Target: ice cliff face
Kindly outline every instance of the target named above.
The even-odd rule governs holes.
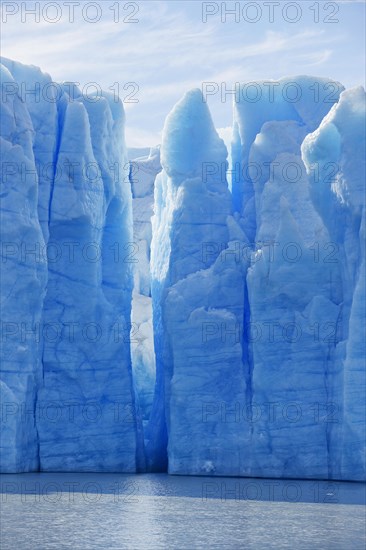
[[[42,380],[42,346],[37,338],[26,339],[25,335],[26,329],[41,323],[43,299],[45,295],[47,279],[47,268],[46,261],[34,252],[36,246],[44,246],[44,240],[37,212],[38,202],[38,181],[35,175],[35,158],[33,146],[35,132],[29,112],[19,96],[15,94],[10,96],[2,105],[1,123],[2,199],[1,216],[2,250],[1,304],[2,320],[1,405],[2,404],[1,471],[23,471],[36,470],[39,466],[38,441],[34,413],[38,387]],[[2,98],[7,85],[15,87],[14,79],[6,67],[1,65]]]
[[[157,174],[161,171],[160,156],[160,148],[151,148],[147,155],[141,155],[144,151],[138,150],[129,152],[131,165],[130,170],[130,177],[133,199],[133,244],[131,248],[134,262],[134,287],[132,309],[132,324],[131,341],[132,367],[142,416],[145,426],[151,413],[154,392],[156,372],[153,330],[150,268],[151,246],[152,233],[151,218],[153,214],[154,196],[154,184]]]
[[[132,240],[132,203],[128,173],[129,169],[124,141],[124,116],[122,104],[107,96],[84,99],[75,87],[71,98],[65,89],[50,99],[42,98],[50,78],[37,70],[4,60],[3,97],[6,117],[2,118],[2,144],[15,173],[6,182],[5,203],[2,212],[3,235],[17,251],[23,246],[32,251],[39,250],[39,258],[30,252],[28,257],[6,253],[5,261],[10,265],[4,293],[6,305],[3,320],[14,323],[14,334],[6,339],[5,352],[9,366],[5,365],[3,377],[5,398],[14,409],[5,426],[3,444],[7,450],[2,467],[6,471],[23,471],[35,469],[58,471],[135,471],[143,466],[142,434],[133,389],[129,337],[133,276],[131,264],[126,260]],[[24,161],[27,169],[33,169],[33,180],[23,180],[20,173]],[[36,93],[19,97],[24,82]],[[21,218],[14,224],[14,216]]]
[[[243,401],[245,394],[245,379],[243,371],[241,342],[235,340],[235,325],[242,320],[244,303],[244,282],[242,266],[235,259],[236,234],[235,223],[231,216],[231,200],[226,180],[222,180],[217,166],[226,162],[227,152],[213,125],[208,109],[199,90],[188,93],[169,115],[164,130],[162,148],[162,165],[164,169],[157,179],[155,189],[155,214],[153,220],[152,265],[152,288],[155,344],[157,363],[157,398],[149,426],[148,456],[153,457],[152,466],[156,468],[165,458],[161,452],[168,439],[167,459],[170,473],[211,473],[225,453],[231,458],[227,463],[228,473],[234,474],[238,466],[238,453],[246,434],[241,434],[218,421],[213,424],[205,421],[205,417],[218,402],[234,399]],[[223,324],[234,326],[234,335],[225,341],[220,338],[218,328]],[[241,236],[240,228],[236,228],[237,235]]]
[[[167,118],[162,147],[163,172],[156,182],[152,250],[152,278],[155,340],[158,378],[154,412],[164,420],[151,419],[151,433],[160,448],[155,460],[165,460],[161,450],[167,441],[167,460],[170,473],[349,479],[364,479],[365,404],[364,323],[361,312],[364,297],[363,230],[365,173],[363,165],[364,137],[364,90],[343,91],[342,85],[327,80],[301,77],[295,79],[296,102],[286,96],[294,82],[287,79],[272,84],[273,95],[266,95],[268,83],[261,83],[261,100],[254,103],[242,98],[235,106],[231,207],[226,181],[220,169],[226,158],[199,92],[188,93]],[[198,249],[207,252],[199,265]]]
[[[1,471],[167,471],[176,474],[365,480],[365,351],[364,328],[365,278],[365,91],[361,88],[344,91],[341,85],[322,78],[300,77],[242,87],[235,99],[231,166],[227,166],[227,151],[215,128],[200,90],[189,91],[167,116],[161,146],[140,157],[135,151],[129,159],[124,141],[123,105],[108,94],[85,98],[73,84],[56,85],[42,71],[3,59],[1,68],[2,96],[1,136],[2,170],[2,396]]]
[[[340,411],[335,392],[339,382],[335,368],[334,351],[340,328],[339,323],[341,296],[341,286],[338,262],[326,262],[327,250],[332,251],[332,242],[323,221],[311,201],[308,177],[301,156],[301,144],[306,135],[320,124],[321,120],[338,98],[342,88],[337,82],[332,102],[324,101],[331,83],[325,80],[297,77],[294,90],[299,95],[296,102],[290,101],[287,95],[294,85],[290,80],[279,81],[273,88],[273,96],[262,86],[262,96],[267,100],[252,104],[249,115],[248,100],[236,104],[236,116],[242,147],[241,167],[248,179],[242,182],[243,202],[241,206],[242,224],[248,235],[254,235],[251,263],[246,277],[250,312],[249,322],[244,329],[248,350],[250,378],[249,406],[252,411],[251,440],[248,455],[251,475],[271,477],[332,477],[334,472],[333,447],[336,443],[335,425],[328,421],[328,412],[335,407],[338,421]],[[317,98],[311,95],[315,88],[320,91]]]
[[[366,146],[365,131],[365,90],[360,87],[342,92],[338,105],[334,106],[315,132],[307,136],[302,145],[302,152],[307,171],[310,176],[311,193],[315,207],[322,217],[338,255],[338,262],[341,280],[340,288],[342,301],[340,315],[342,331],[336,342],[335,363],[341,371],[336,397],[342,405],[342,423],[337,433],[337,475],[346,479],[366,479],[365,452],[365,409],[366,405],[365,374],[365,248],[365,153]],[[335,176],[330,180],[326,175],[331,167]]]

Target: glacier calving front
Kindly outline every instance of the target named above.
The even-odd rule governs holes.
[[[363,89],[344,91],[342,85],[323,79],[300,77],[274,82],[271,94],[268,82],[258,83],[260,101],[250,101],[243,92],[236,103],[231,173],[232,205],[223,164],[227,156],[212,124],[204,99],[198,90],[187,94],[167,118],[161,152],[163,171],[156,180],[152,251],[152,280],[155,345],[157,356],[157,398],[148,436],[150,466],[156,469],[158,460],[167,463],[170,473],[365,480],[365,363],[364,324],[365,272],[364,255],[365,147],[365,94]],[[286,95],[295,83],[298,94],[296,101]]]
[[[5,451],[2,455],[1,469],[7,472],[36,470],[51,471],[136,471],[144,466],[141,424],[136,412],[131,365],[129,338],[133,280],[132,265],[126,260],[132,240],[132,206],[127,157],[124,141],[124,114],[121,102],[106,94],[96,100],[83,98],[76,87],[62,90],[51,85],[51,78],[34,68],[3,60],[2,95],[5,110],[1,131],[3,181],[2,234],[2,259],[6,277],[2,286],[3,366],[2,377],[4,392],[2,399],[5,415],[1,443]]]
[[[350,90],[326,79],[304,77],[257,83],[255,97],[243,85],[235,99],[231,170],[227,171],[227,149],[216,132],[206,103],[199,89],[187,93],[166,118],[160,157],[158,148],[128,167],[122,104],[109,94],[86,98],[71,84],[54,87],[49,76],[36,69],[4,59],[1,66],[2,94],[1,139],[2,165],[2,395],[1,470],[6,472],[37,471],[165,471],[178,474],[365,480],[365,350],[364,329],[365,277],[365,92],[361,87]]]

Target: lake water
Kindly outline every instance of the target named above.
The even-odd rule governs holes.
[[[122,474],[37,474],[1,475],[1,550],[64,549],[68,548],[88,550],[97,548],[138,550],[151,549],[283,549],[336,549],[345,550],[365,548],[365,485],[357,483],[312,481],[170,476],[163,474],[126,475]]]

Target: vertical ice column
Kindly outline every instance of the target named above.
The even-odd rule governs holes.
[[[38,67],[25,65],[2,57],[2,62],[11,73],[14,79],[14,90],[17,90],[20,96],[26,105],[32,121],[34,132],[33,150],[38,176],[38,215],[45,241],[48,242],[48,231],[50,199],[54,183],[59,132],[59,111],[58,107],[62,92],[61,86],[54,83],[49,75],[41,71]]]
[[[147,433],[147,451],[149,467],[163,469],[168,461],[170,474],[237,474],[241,469],[241,453],[246,435],[245,427],[231,418],[236,408],[245,405],[245,381],[240,334],[240,325],[243,319],[244,289],[241,257],[238,251],[242,234],[231,216],[231,201],[225,174],[227,152],[213,125],[209,111],[199,90],[193,90],[185,95],[168,116],[165,124],[161,151],[163,172],[156,177],[151,270],[157,377],[155,401]],[[165,457],[165,445],[168,440],[168,449]]]
[[[132,266],[128,260],[132,241],[132,205],[128,174],[128,165],[124,140],[124,114],[122,104],[107,95],[86,101],[76,94],[74,99],[63,98],[63,116],[56,169],[59,176],[55,180],[50,208],[49,242],[54,248],[53,258],[49,258],[49,279],[44,310],[44,324],[51,328],[44,343],[44,384],[38,395],[41,470],[48,471],[116,471],[133,472],[143,467],[143,443],[139,416],[136,410],[131,368],[130,347],[130,324],[132,289]]]
[[[274,477],[326,477],[335,475],[335,466],[332,460],[332,448],[337,438],[336,427],[331,421],[340,412],[336,394],[340,375],[334,358],[341,327],[339,321],[342,288],[338,265],[329,258],[332,252],[329,233],[312,202],[306,170],[301,158],[301,143],[308,132],[316,128],[338,97],[343,86],[324,79],[300,77],[293,80],[286,79],[272,84],[272,92],[266,82],[260,85],[261,100],[252,105],[244,98],[236,107],[237,122],[243,146],[241,163],[245,177],[243,181],[242,225],[249,236],[254,234],[253,253],[247,280],[250,314],[250,329],[246,335],[250,368],[248,400],[253,414],[250,469],[252,475]]]
[[[144,149],[131,151],[130,164],[130,177],[133,199],[133,230],[134,287],[132,309],[132,320],[133,326],[131,338],[132,367],[142,415],[145,426],[151,413],[153,399],[156,373],[152,313],[150,265],[152,230],[151,219],[153,213],[155,177],[161,171],[160,156],[160,147],[150,149],[149,155],[142,156]]]
[[[292,121],[302,126],[307,133],[315,130],[334,103],[338,100],[340,92],[344,89],[340,83],[331,81],[329,79],[304,76],[289,78],[284,78],[277,81],[268,80],[243,84],[236,93],[234,104],[234,124],[232,154],[233,165],[232,188],[234,210],[242,215],[242,224],[248,238],[252,242],[256,236],[256,213],[257,201],[255,185],[268,171],[268,166],[253,164],[249,157],[252,145],[264,124],[269,122]]]
[[[38,179],[33,151],[35,132],[28,110],[17,91],[17,85],[9,71],[1,64],[1,130],[0,135],[2,172],[1,243],[2,258],[1,295],[2,334],[1,341],[1,403],[2,407],[0,468],[1,472],[24,472],[37,470],[39,466],[38,451],[38,438],[36,424],[36,393],[42,377],[41,352],[41,317],[47,279],[47,270],[44,252],[44,241],[37,213],[38,189]]]
[[[339,326],[340,281],[336,267],[323,265],[323,256],[319,259],[313,255],[318,245],[322,252],[329,241],[320,232],[313,235],[313,242],[309,241],[303,233],[304,222],[294,217],[291,211],[291,204],[282,196],[280,202],[280,222],[273,239],[273,247],[267,245],[256,252],[247,277],[251,318],[251,334],[250,343],[252,362],[251,386],[253,417],[251,475],[264,477],[327,478],[333,474],[330,452],[333,422],[339,422],[339,408],[334,398],[335,365],[334,356]]]
[[[154,192],[154,185],[157,174],[161,171],[160,156],[160,147],[150,149],[149,156],[133,158],[130,162],[130,178],[133,200],[133,218],[135,250],[135,257],[134,288],[137,293],[147,297],[151,295],[150,266],[150,254],[152,234],[151,222],[151,218],[153,214]]]
[[[366,401],[365,336],[365,160],[365,90],[361,87],[345,91],[341,95],[339,103],[333,107],[318,129],[307,137],[302,146],[303,158],[310,177],[312,195],[315,206],[325,222],[334,245],[341,272],[343,297],[341,314],[343,330],[342,337],[337,345],[336,359],[343,372],[338,392],[341,405],[341,429],[335,450],[338,476],[345,479],[365,480],[365,405]]]
[[[124,133],[124,115],[121,103],[110,96],[83,98],[75,86],[58,86],[35,67],[29,67],[4,59],[5,64],[14,74],[14,79],[4,67],[5,100],[2,119],[2,128],[6,193],[3,198],[2,227],[4,243],[3,309],[7,332],[3,349],[3,366],[2,390],[7,403],[7,418],[2,439],[4,447],[3,466],[6,471],[21,471],[29,469],[64,470],[134,471],[144,467],[143,438],[133,387],[130,351],[132,280],[131,252],[132,240],[132,205]]]

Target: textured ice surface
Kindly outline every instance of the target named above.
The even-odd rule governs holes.
[[[314,203],[328,228],[331,239],[338,251],[339,265],[341,277],[342,306],[341,310],[342,332],[336,346],[336,362],[342,370],[337,397],[342,403],[342,425],[338,435],[340,443],[337,456],[338,464],[337,474],[346,479],[365,479],[366,474],[365,451],[366,440],[365,423],[366,392],[365,367],[366,350],[365,345],[365,196],[365,90],[360,87],[342,92],[339,102],[332,109],[315,132],[307,136],[302,146],[303,157],[310,176],[311,190]],[[331,181],[325,176],[330,162],[337,170]],[[318,166],[319,179],[313,169]]]
[[[166,438],[169,472],[283,477],[364,479],[365,382],[364,323],[364,225],[360,225],[364,209],[364,92],[361,88],[342,93],[343,86],[325,79],[299,77],[294,81],[299,95],[295,102],[286,96],[294,82],[288,79],[273,83],[274,95],[268,95],[267,84],[262,83],[262,100],[254,102],[243,99],[236,104],[232,158],[232,204],[220,168],[227,157],[210,120],[208,109],[197,91],[189,92],[168,116],[163,134],[162,157],[163,172],[156,181],[152,250],[152,279],[157,379],[155,409],[149,427],[149,444],[160,450],[152,463],[164,460],[163,447]]]
[[[234,210],[243,213],[243,223],[249,239],[254,240],[256,235],[256,205],[258,198],[254,196],[254,186],[256,182],[259,187],[265,182],[265,175],[269,170],[268,164],[253,165],[249,157],[253,143],[259,140],[263,155],[268,154],[271,158],[266,160],[272,161],[275,154],[289,152],[297,143],[297,151],[299,146],[299,141],[308,133],[316,129],[333,104],[337,101],[340,93],[344,88],[340,83],[324,79],[302,76],[292,78],[285,78],[278,81],[263,81],[250,85],[242,85],[240,92],[234,104],[234,134],[232,155],[233,163],[232,189]],[[274,149],[268,144],[266,136],[260,136],[264,129],[265,135],[267,126],[272,130],[272,145],[275,141]],[[251,172],[257,168],[254,178]],[[262,147],[262,138],[264,142]]]
[[[6,472],[44,471],[134,471],[146,469],[181,474],[365,480],[365,161],[365,93],[362,87],[349,90],[325,78],[301,77],[241,87],[235,102],[230,172],[226,172],[228,153],[214,126],[200,90],[189,91],[166,118],[161,148],[127,154],[124,138],[124,111],[121,103],[108,94],[86,99],[74,85],[55,86],[39,69],[4,60],[1,129],[2,175],[2,400],[1,469]]]
[[[135,267],[134,274],[134,291],[147,297],[151,295],[150,272],[150,251],[152,235],[151,218],[153,214],[154,192],[154,184],[156,176],[161,170],[160,159],[160,152],[159,148],[153,148],[148,156],[131,159],[130,176],[133,200],[133,224],[134,228],[133,232],[134,246],[131,250],[131,256]]]
[[[6,102],[10,101],[15,92],[22,101],[26,103],[26,108],[31,119],[33,130],[33,142],[32,146],[35,163],[37,167],[38,183],[37,187],[38,195],[38,216],[45,240],[48,241],[48,230],[50,206],[50,197],[52,190],[50,183],[54,175],[59,136],[59,120],[60,108],[58,100],[59,94],[49,75],[44,73],[37,67],[24,65],[1,57],[1,62],[10,72],[14,80],[13,85],[6,84],[7,80],[4,80]]]
[[[332,246],[329,234],[311,199],[308,178],[301,156],[300,146],[307,133],[318,125],[333,103],[324,103],[324,96],[320,95],[317,102],[311,96],[311,88],[327,89],[328,81],[298,77],[295,81],[301,96],[296,103],[284,101],[284,89],[289,80],[280,81],[274,91],[274,100],[251,105],[249,129],[246,124],[248,116],[247,101],[237,105],[237,113],[243,146],[250,152],[243,155],[242,164],[248,159],[249,178],[253,184],[253,197],[246,196],[244,184],[242,215],[244,225],[249,236],[255,229],[252,260],[247,276],[248,296],[250,311],[250,330],[246,330],[250,376],[250,390],[248,394],[254,419],[249,450],[250,475],[289,477],[326,477],[334,475],[333,450],[336,424],[328,413],[333,404],[336,409],[335,420],[339,420],[339,401],[334,394],[338,380],[335,366],[334,355],[340,315],[341,285],[338,263],[324,262],[327,248]],[[336,101],[343,87],[337,85]],[[254,212],[252,223],[247,221]],[[314,255],[319,249],[321,258]],[[262,125],[264,115],[267,120]]]
[[[27,245],[28,249],[41,248],[41,261],[29,254],[24,262],[16,256],[8,258],[4,291],[5,307],[3,321],[14,322],[19,331],[6,341],[3,379],[7,400],[20,408],[13,413],[12,423],[6,422],[2,444],[5,448],[4,469],[14,471],[37,469],[59,471],[136,471],[143,463],[142,434],[135,408],[129,340],[133,278],[132,265],[125,260],[132,240],[132,202],[128,175],[129,169],[124,141],[124,114],[122,104],[106,94],[93,101],[87,100],[75,89],[72,98],[64,91],[54,102],[21,99],[15,89],[4,101],[5,115],[2,119],[2,145],[7,158],[16,162],[16,174],[8,179],[2,215],[2,228],[5,239],[16,246]],[[20,89],[25,81],[29,87],[40,81],[40,98],[49,79],[36,69],[5,61],[12,71]],[[34,335],[27,335],[26,344],[20,345],[19,327],[25,322],[27,330],[32,330],[39,322],[40,343]],[[32,169],[37,159],[37,173],[32,179],[22,180],[18,168],[23,161]],[[50,158],[54,158],[53,168],[43,182],[39,177]],[[4,67],[3,87],[14,81]],[[20,410],[25,405],[31,427],[26,426]],[[45,255],[43,234],[48,247]]]
[[[34,254],[36,244],[45,246],[37,211],[38,181],[34,174],[35,170],[35,158],[33,149],[34,131],[31,118],[25,105],[17,94],[9,96],[7,101],[2,104],[0,141],[1,145],[2,178],[1,187],[1,232],[2,248],[1,305],[2,335],[1,380],[2,431],[1,436],[1,470],[7,472],[36,470],[39,466],[38,445],[34,414],[37,389],[42,379],[41,344],[34,338],[22,339],[21,334],[22,329],[29,328],[41,322],[42,308],[47,279],[47,268],[45,260]],[[7,68],[1,65],[1,78],[2,98],[7,86],[14,87],[15,81]]]
[[[131,162],[130,177],[133,199],[133,243],[131,247],[131,255],[134,267],[134,287],[132,307],[132,321],[131,344],[132,365],[134,377],[141,412],[145,425],[149,417],[153,401],[155,382],[155,358],[153,334],[150,265],[151,244],[152,234],[151,218],[153,214],[154,194],[154,183],[156,175],[161,171],[159,148],[152,148],[147,155],[141,155],[145,150],[133,150],[128,152]]]
[[[155,346],[157,363],[157,398],[149,426],[148,456],[157,461],[162,460],[161,451],[167,431],[169,472],[209,474],[222,471],[221,460],[226,460],[226,472],[232,474],[239,469],[240,451],[247,434],[245,430],[240,434],[236,426],[223,424],[218,415],[214,421],[207,421],[218,403],[234,400],[244,402],[246,384],[243,368],[241,343],[235,339],[235,325],[243,319],[244,287],[243,266],[235,260],[235,247],[240,244],[235,234],[235,222],[231,217],[231,200],[226,178],[221,179],[219,170],[211,169],[226,162],[227,152],[213,125],[208,109],[199,90],[192,90],[178,103],[167,119],[163,134],[162,153],[163,171],[156,180],[151,264]],[[223,325],[234,329],[234,335],[226,339],[220,338],[218,327]],[[236,233],[244,238],[238,227]]]

